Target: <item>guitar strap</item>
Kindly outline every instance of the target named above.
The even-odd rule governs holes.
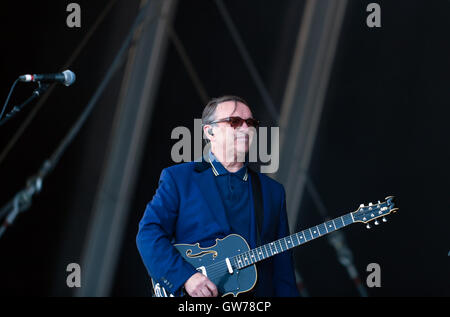
[[[260,178],[257,172],[252,169],[253,168],[248,167],[248,171],[250,172],[251,176],[253,198],[254,208],[257,227],[256,225],[256,240],[257,246],[262,246],[262,237],[261,237],[263,221],[263,203],[262,190],[261,185]]]

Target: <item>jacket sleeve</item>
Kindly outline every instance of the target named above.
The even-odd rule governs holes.
[[[274,257],[274,275],[275,295],[279,297],[295,297],[299,296],[298,287],[297,289],[293,260],[293,254],[292,249],[279,254]],[[285,191],[282,185],[282,196],[280,210],[280,217],[278,238],[282,238],[289,235],[289,229],[286,208]]]
[[[158,189],[152,199],[147,205],[143,217],[140,222],[138,233],[136,239],[137,247],[146,268],[151,277],[172,294],[178,294],[187,279],[197,272],[193,266],[184,260],[178,251],[173,247],[171,242],[175,231],[178,214],[180,198],[176,185],[170,173],[167,169],[163,169],[160,177]]]

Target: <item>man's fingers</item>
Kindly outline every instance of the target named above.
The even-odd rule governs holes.
[[[202,287],[201,289],[201,293],[202,293],[204,297],[211,297],[212,295],[211,291],[206,287]]]
[[[206,287],[208,288],[211,293],[212,296],[217,297],[218,295],[218,293],[216,285],[214,284],[208,279],[206,283]]]

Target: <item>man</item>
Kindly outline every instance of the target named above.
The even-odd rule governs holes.
[[[152,200],[148,205],[139,226],[137,245],[144,263],[150,275],[172,294],[179,294],[183,288],[192,297],[208,297],[220,295],[216,287],[207,276],[200,273],[190,264],[186,262],[172,245],[177,243],[192,244],[199,242],[202,247],[212,246],[218,238],[222,238],[232,233],[237,233],[246,239],[252,248],[256,247],[258,238],[264,244],[289,235],[285,201],[285,191],[281,184],[260,173],[250,174],[244,155],[248,152],[258,122],[254,119],[248,103],[241,98],[234,96],[224,96],[211,100],[205,107],[202,117],[203,131],[211,144],[211,148],[204,162],[208,168],[198,169],[198,162],[183,163],[164,169],[161,174],[158,188]],[[287,251],[276,255],[257,264],[258,282],[249,295],[260,296],[298,296],[295,280],[291,252]],[[259,176],[263,200],[263,217],[260,234],[256,224],[251,181],[252,175]]]

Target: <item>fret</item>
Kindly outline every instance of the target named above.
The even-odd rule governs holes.
[[[288,242],[289,248],[291,248],[295,247],[294,241],[292,239],[292,235],[290,235],[289,238]]]
[[[270,256],[267,250],[267,245],[264,245],[264,248],[266,252],[266,257],[270,257]]]
[[[250,263],[250,259],[249,252],[246,252],[245,255],[245,260],[247,261],[247,265],[248,265],[252,264]]]
[[[274,243],[276,244],[278,241],[280,248],[279,246],[280,252],[284,252],[286,250],[283,250],[282,243],[281,244],[281,240],[282,239],[278,240]]]
[[[353,218],[352,220],[351,214],[347,214],[341,217],[343,219],[343,223],[346,225],[348,225],[352,223],[353,223]]]
[[[335,225],[335,228],[338,229],[342,228],[344,225],[342,221],[341,217],[334,219],[333,221]]]
[[[284,242],[286,246],[286,249],[284,250],[288,250],[289,248],[287,240],[286,242],[286,237],[282,239]]]
[[[236,257],[232,257],[232,259],[234,263],[234,268],[239,268],[238,263],[237,265]]]
[[[312,238],[310,232],[307,230],[303,230],[302,232],[306,242],[312,240]]]
[[[274,242],[271,243],[275,250],[275,254],[279,253],[278,252],[276,246]]]
[[[310,228],[311,234],[313,238],[313,239],[319,237],[320,234],[319,233],[317,226],[314,228]]]
[[[269,244],[269,247],[271,252],[271,256],[272,256],[277,253],[275,252],[274,251],[273,242]]]
[[[262,247],[258,247],[257,250],[258,260],[259,262],[262,258],[263,259],[261,248]]]
[[[328,232],[323,222],[322,224],[321,224],[317,226],[319,231],[320,235],[323,235],[327,233]]]
[[[336,229],[334,225],[333,221],[328,221],[327,220],[326,225],[328,232],[336,230]]]
[[[249,263],[248,264],[248,259],[246,253],[244,253],[243,256],[244,265],[248,265]],[[247,260],[247,264],[246,262]]]
[[[249,251],[250,255],[251,263],[252,264],[256,262],[254,252],[254,250],[250,250],[252,251]]]
[[[277,244],[278,241],[276,239],[274,242],[273,240],[273,244],[276,252],[275,254],[277,254],[281,252],[280,248]]]
[[[299,238],[298,233],[295,233],[296,236],[299,244],[298,245],[302,244],[301,243]]]
[[[302,235],[301,238],[303,238],[302,243],[306,243],[307,241],[303,231],[301,231]]]
[[[252,252],[250,251],[248,251],[247,254],[248,263],[250,264],[254,263],[252,261]]]
[[[238,256],[238,263],[242,269],[243,266],[242,263],[242,257],[240,253]]]

